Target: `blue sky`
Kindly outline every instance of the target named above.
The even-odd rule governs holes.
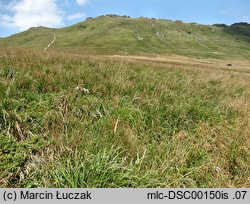
[[[106,14],[128,15],[132,17],[148,17],[161,18],[173,20],[181,20],[185,22],[194,22],[204,24],[209,24],[220,23],[231,24],[237,22],[246,22],[250,23],[250,0],[168,0],[0,0],[0,37],[7,36],[27,29],[35,26],[62,27],[76,23],[84,20],[88,17],[93,17]]]

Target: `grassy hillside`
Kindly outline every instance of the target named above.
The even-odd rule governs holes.
[[[50,52],[33,52],[26,50],[0,49],[0,187],[7,187],[250,187],[249,177],[250,173],[250,127],[250,87],[249,74],[232,71],[203,69],[190,64],[179,66],[149,62],[132,62],[96,57],[72,56]],[[49,29],[39,28],[41,32],[35,29],[33,41],[39,43],[38,37],[50,40],[45,34]],[[85,32],[79,31],[76,25],[72,27],[56,31],[60,41],[60,33],[74,32],[80,36]],[[25,43],[25,35],[30,36],[30,30],[9,39],[18,39],[20,35]],[[171,22],[159,21],[159,24],[174,24]],[[133,21],[143,21],[146,19],[138,19]],[[89,21],[83,24],[93,24]],[[56,44],[63,47],[68,45]],[[95,24],[100,21],[94,19]],[[105,17],[108,22],[111,20]]]
[[[40,49],[44,49],[53,39],[53,34],[56,34],[56,41],[50,49],[76,53],[95,54],[100,54],[139,55],[167,55],[174,54],[195,57],[218,58],[245,58],[250,59],[250,26],[247,24],[237,24],[233,26],[209,26],[203,25],[182,23],[181,21],[176,21],[160,20],[144,18],[139,18],[135,19],[121,16],[108,15],[90,19],[66,28],[56,29],[51,29],[43,27],[32,28],[27,31],[14,35],[5,39],[0,40],[0,46],[23,47],[27,47]]]

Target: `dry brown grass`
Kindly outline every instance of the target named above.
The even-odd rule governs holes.
[[[163,56],[158,57],[154,57],[134,56],[126,56],[115,55],[111,56],[105,56],[105,57],[113,59],[127,60],[132,62],[139,61],[153,62],[166,64],[172,66],[184,67],[194,69],[199,68],[206,69],[219,70],[237,72],[250,73],[250,61],[248,60],[220,60],[202,59],[198,59],[181,56],[171,56],[161,57]],[[228,64],[229,64],[233,65],[229,67]]]

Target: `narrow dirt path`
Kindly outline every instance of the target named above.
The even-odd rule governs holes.
[[[56,36],[54,32],[54,38],[50,44],[48,44],[48,45],[45,49],[44,47],[44,51],[47,51],[50,47],[56,40]]]

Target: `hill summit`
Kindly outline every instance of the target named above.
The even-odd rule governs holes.
[[[216,58],[250,58],[250,25],[247,23],[236,23],[230,26],[222,24],[216,24],[212,26],[208,25],[202,25],[194,23],[185,23],[181,21],[172,21],[163,19],[147,18],[132,18],[128,16],[120,16],[112,14],[93,18],[88,18],[84,21],[71,26],[57,29],[53,28],[40,27],[32,28],[26,31],[13,35],[9,37],[0,39],[0,46],[15,47],[24,47],[40,49],[44,49],[54,40],[53,45],[47,50],[54,50],[75,53],[91,54],[120,55],[180,55],[193,57]],[[55,33],[56,39],[53,39]]]

